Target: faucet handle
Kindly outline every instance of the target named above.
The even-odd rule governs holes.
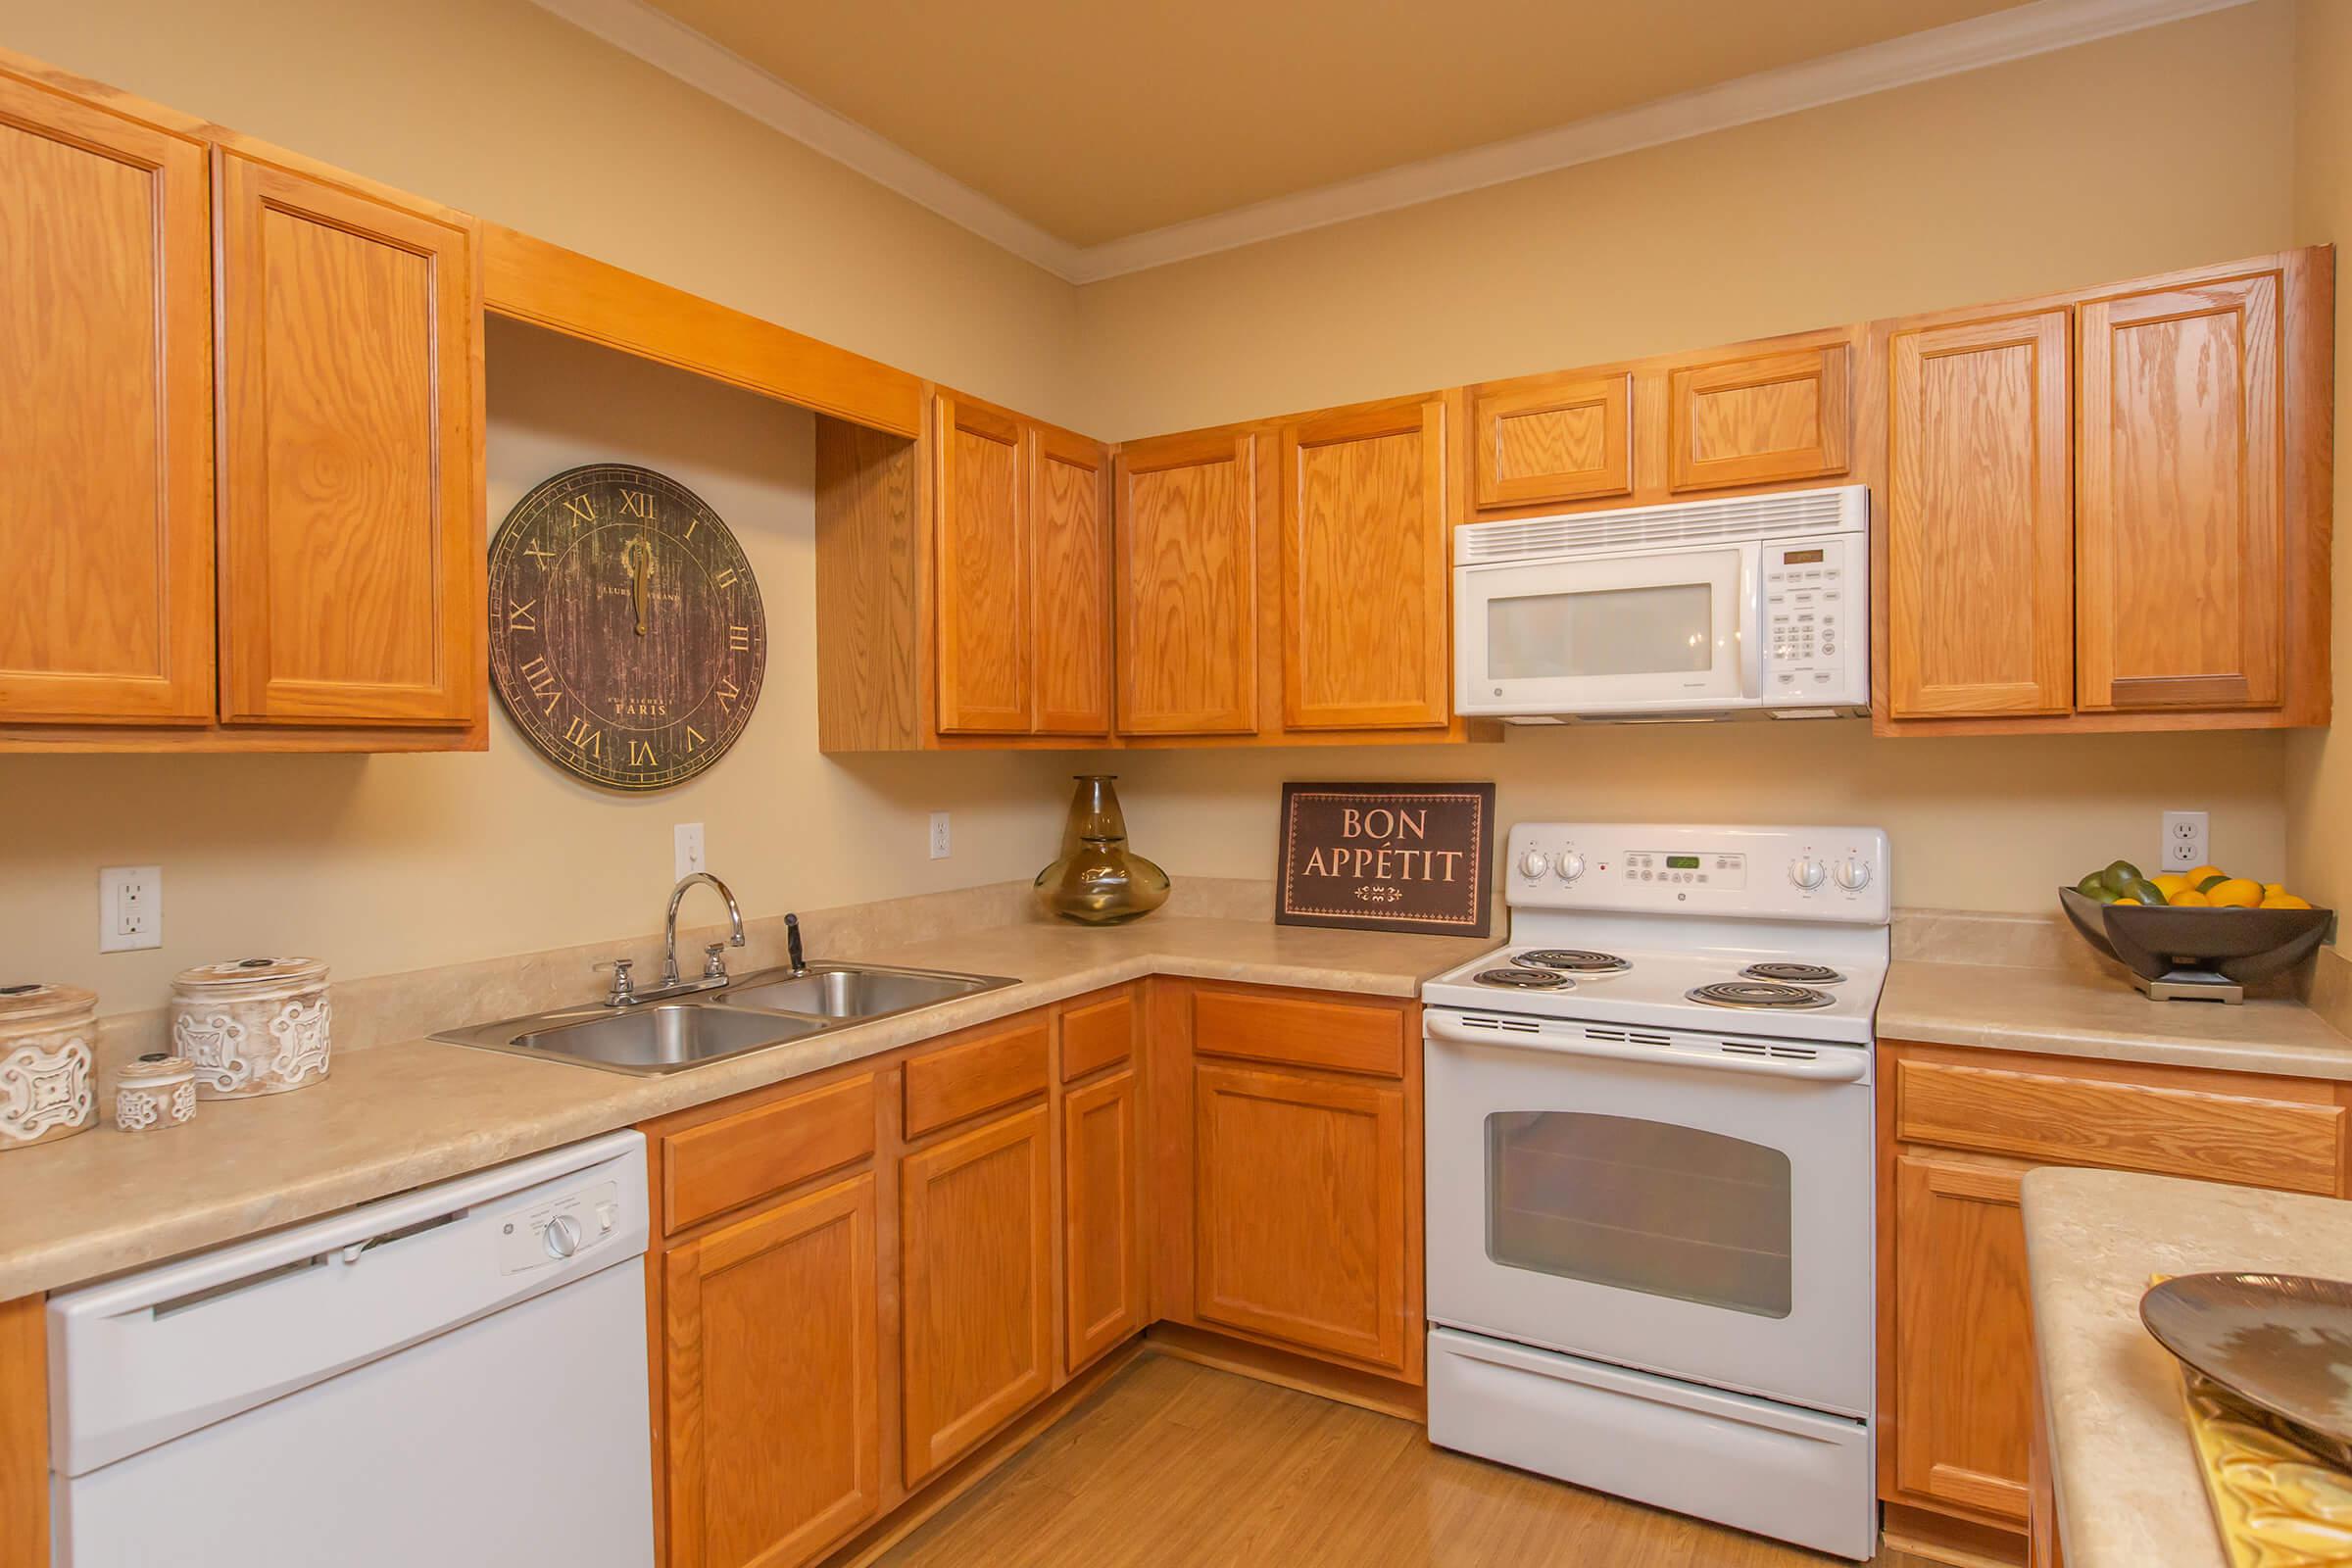
[[[636,1000],[631,973],[634,960],[627,958],[616,958],[593,964],[592,972],[612,971],[613,978],[612,989],[606,1001],[606,1005],[618,1006],[626,1004]]]
[[[712,942],[706,946],[706,967],[704,973],[704,978],[722,980],[728,978],[723,955],[728,945],[724,942]]]

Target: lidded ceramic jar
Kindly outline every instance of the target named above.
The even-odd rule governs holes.
[[[183,1125],[192,1119],[196,1108],[195,1066],[185,1058],[161,1053],[146,1054],[122,1069],[115,1079],[114,1116],[117,1127],[123,1132],[140,1132]]]
[[[77,987],[24,983],[0,986],[0,1150],[24,1148],[85,1131],[94,1121],[93,1050],[96,1036],[94,992]]]
[[[260,957],[195,966],[174,977],[172,1000],[172,1052],[194,1066],[197,1098],[206,1100],[240,1099],[289,1091],[323,1080],[328,1073],[330,1009],[325,962],[306,957]]]

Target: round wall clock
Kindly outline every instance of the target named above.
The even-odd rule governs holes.
[[[509,514],[491,545],[489,576],[492,683],[509,713],[534,746],[564,769],[607,788],[641,792],[673,786],[710,766],[741,734],[759,696],[764,667],[765,634],[762,600],[736,536],[698,496],[671,478],[639,466],[588,465],[560,472],[535,487]]]

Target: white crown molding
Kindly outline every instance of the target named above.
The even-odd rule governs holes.
[[[877,133],[830,110],[643,0],[533,0],[536,4],[1069,282],[1082,285],[1660,145],[2250,3],[2246,0],[2041,0],[1523,136],[1448,154],[1084,248],[1062,240]]]

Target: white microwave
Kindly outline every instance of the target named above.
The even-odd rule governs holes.
[[[1858,485],[1465,525],[1454,532],[1456,708],[1460,713],[1529,723],[1851,715],[1869,709],[1869,489]]]

